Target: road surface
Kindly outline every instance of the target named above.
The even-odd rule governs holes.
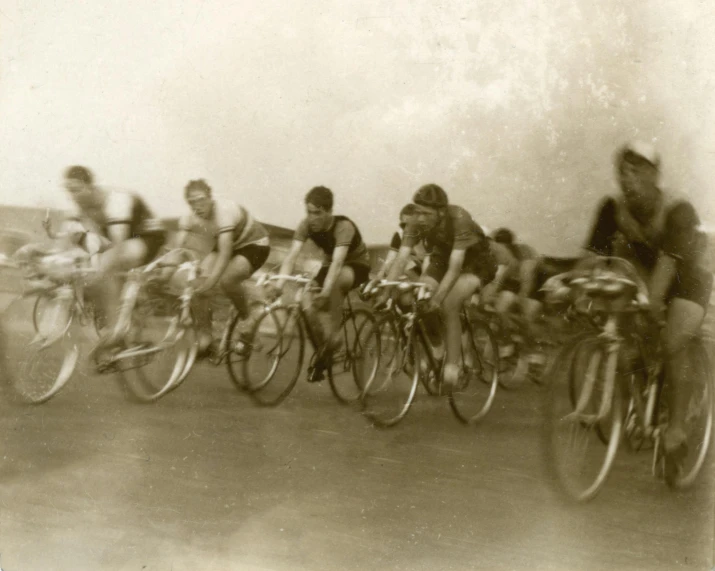
[[[128,403],[111,376],[91,376],[85,368],[54,400],[37,407],[16,407],[3,398],[0,407],[0,565],[4,571],[100,569],[123,570],[298,570],[625,569],[712,569],[715,496],[711,457],[695,490],[674,493],[650,476],[650,453],[630,454],[623,448],[605,489],[592,503],[577,506],[563,501],[545,472],[540,437],[540,389],[533,385],[511,393],[500,391],[490,416],[476,428],[459,425],[444,400],[421,394],[404,422],[389,431],[373,428],[355,409],[337,404],[327,384],[308,385],[303,376],[289,398],[276,409],[260,409],[231,385],[226,370],[201,363],[178,390],[152,406]]]

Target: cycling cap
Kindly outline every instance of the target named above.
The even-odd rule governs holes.
[[[628,155],[634,155],[646,161],[653,166],[657,168],[660,166],[660,157],[653,144],[637,140],[626,143],[621,149],[618,155],[618,163],[622,162],[626,157]]]
[[[445,207],[449,204],[446,192],[439,186],[435,184],[427,184],[418,189],[413,198],[413,203],[423,206],[434,208],[438,208]]]

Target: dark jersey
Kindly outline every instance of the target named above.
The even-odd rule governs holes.
[[[332,260],[332,256],[336,247],[347,246],[348,252],[345,262],[347,264],[357,264],[370,265],[369,255],[365,244],[357,227],[349,218],[339,215],[334,215],[332,225],[327,231],[311,232],[307,220],[303,220],[295,231],[294,240],[305,242],[308,238],[315,243],[325,254],[328,260]]]

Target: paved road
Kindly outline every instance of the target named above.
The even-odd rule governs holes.
[[[423,395],[403,423],[391,430],[375,430],[354,410],[336,403],[327,385],[309,385],[302,379],[288,400],[277,409],[260,409],[232,387],[226,371],[201,364],[179,390],[153,406],[128,403],[112,379],[82,373],[55,399],[40,407],[17,407],[0,402],[0,565],[4,571],[103,569],[121,570],[340,569],[711,569],[713,564],[714,492],[712,461],[696,490],[675,494],[650,477],[650,455],[621,453],[604,493],[588,505],[576,506],[563,502],[545,474],[539,437],[539,388],[499,394],[493,413],[479,427],[465,428],[455,420],[446,402]]]

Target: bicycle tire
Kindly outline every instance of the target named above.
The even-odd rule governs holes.
[[[419,367],[414,365],[420,361],[422,349],[418,336],[414,335],[408,338],[401,334],[397,339],[397,345],[394,358],[380,362],[378,370],[371,380],[365,385],[360,398],[363,414],[375,425],[382,428],[393,427],[404,418],[410,409],[415,397],[420,376]]]
[[[589,434],[596,431],[597,423],[587,423],[581,418],[568,415],[574,411],[574,401],[580,394],[573,395],[574,385],[573,378],[582,372],[577,365],[578,351],[585,351],[587,356],[586,372],[591,371],[598,376],[594,383],[603,383],[602,376],[616,370],[618,353],[608,353],[600,339],[591,335],[578,337],[563,348],[553,361],[549,375],[551,379],[544,409],[545,448],[548,466],[561,491],[572,500],[582,503],[591,500],[600,492],[608,478],[619,448],[623,426],[623,396],[620,383],[615,377],[610,414],[607,420],[608,436],[605,446],[599,436]],[[597,450],[589,455],[589,459],[594,458],[595,474],[581,478],[584,471],[580,466],[573,475],[567,463],[572,462],[576,455],[565,449],[561,436],[562,429],[572,432],[565,440],[570,443],[580,436],[584,436],[584,441],[597,443]],[[592,407],[593,412],[598,409],[600,401]],[[585,460],[587,453],[577,455]]]
[[[193,329],[182,327],[179,323],[178,311],[167,312],[153,304],[151,300],[140,297],[133,311],[133,332],[129,335],[125,345],[114,358],[116,359],[111,370],[116,369],[119,382],[127,391],[128,399],[142,403],[153,403],[176,388],[186,369],[193,354],[195,360],[196,341]],[[152,366],[159,364],[158,371]],[[166,369],[162,366],[166,362]]]
[[[275,406],[284,401],[295,387],[302,368],[305,350],[305,334],[298,309],[293,307],[275,306],[267,310],[255,322],[249,336],[251,340],[248,354],[242,362],[242,377],[252,401],[262,406]],[[281,362],[286,363],[290,373],[283,378],[288,382],[277,384]],[[262,373],[264,362],[268,364],[268,370]]]
[[[42,404],[54,397],[69,381],[74,374],[80,353],[80,335],[73,318],[73,308],[70,309],[66,323],[61,324],[56,320],[61,317],[56,315],[48,317],[52,322],[43,326],[35,312],[39,305],[37,298],[21,296],[11,302],[2,314],[2,375],[16,398],[26,404]],[[39,335],[43,327],[47,329],[48,342],[43,342]],[[71,300],[60,300],[47,297],[49,303],[71,303]]]
[[[367,384],[371,383],[377,372],[380,356],[380,334],[372,311],[362,308],[352,310],[344,315],[340,326],[343,348],[330,357],[326,371],[331,389],[337,400],[343,404],[348,404],[359,401],[364,388]]]
[[[481,321],[463,318],[462,324],[463,334],[462,361],[464,373],[458,386],[453,389],[449,396],[449,404],[455,416],[460,422],[471,425],[480,422],[490,411],[495,398],[499,379],[499,363],[498,348],[494,334],[488,324]]]
[[[668,484],[675,489],[685,489],[694,485],[711,449],[713,421],[713,388],[711,362],[701,339],[694,339],[689,348],[695,372],[694,377],[698,382],[691,392],[686,421],[686,425],[696,415],[703,417],[702,435],[692,438],[692,430],[688,431],[688,454],[684,461],[686,465],[678,475]],[[694,460],[693,464],[687,468],[687,462],[690,459]]]

